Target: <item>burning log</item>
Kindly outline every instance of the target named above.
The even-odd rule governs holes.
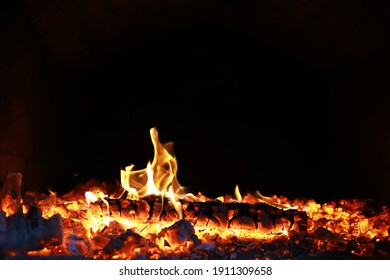
[[[30,207],[29,211],[25,214],[18,212],[10,216],[6,217],[5,213],[1,211],[0,214],[0,249],[3,253],[11,251],[16,254],[25,254],[30,251],[40,250],[44,248],[61,244],[63,235],[61,216],[57,214],[48,219],[44,219],[40,210],[35,207]]]
[[[295,209],[284,210],[273,207],[264,203],[251,204],[245,203],[224,203],[217,200],[203,202],[187,202],[183,205],[185,216],[189,212],[188,218],[197,226],[200,221],[200,226],[210,226],[229,229],[242,229],[254,231],[258,231],[264,233],[278,233],[293,228],[299,232],[306,231],[307,219],[306,212],[299,211]],[[298,219],[302,222],[299,224],[295,223]]]
[[[184,219],[190,221],[195,227],[204,228],[233,229],[242,230],[257,231],[268,234],[279,234],[288,230],[294,230],[298,232],[307,232],[308,218],[306,212],[295,209],[289,209],[287,210],[279,209],[264,203],[251,204],[245,203],[225,203],[215,200],[201,202],[197,202],[181,200],[183,207]],[[157,222],[161,220],[168,222],[174,222],[178,220],[178,216],[173,205],[169,201],[164,205],[160,200],[155,198],[151,199],[143,200],[108,199],[110,212],[113,217],[119,217],[144,222]],[[106,204],[100,201],[91,203],[91,207],[97,213],[105,213],[106,209]]]

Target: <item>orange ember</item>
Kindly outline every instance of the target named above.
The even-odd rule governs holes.
[[[92,180],[61,196],[54,192],[43,194],[28,192],[20,194],[21,174],[11,174],[4,184],[1,196],[0,227],[0,258],[11,258],[16,256],[41,257],[59,257],[101,259],[295,259],[342,257],[390,259],[390,216],[388,207],[369,200],[343,200],[320,204],[312,200],[290,200],[282,196],[265,196],[258,192],[242,195],[237,185],[234,191],[234,196],[224,195],[215,199],[207,197],[201,193],[195,195],[187,192],[177,179],[178,165],[173,150],[173,143],[160,143],[157,130],[152,127],[150,134],[154,149],[154,159],[143,169],[136,170],[133,164],[120,171],[120,184],[116,186]]]

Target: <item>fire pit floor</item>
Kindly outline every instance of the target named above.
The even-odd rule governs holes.
[[[93,180],[80,184],[67,194],[60,195],[52,191],[46,193],[22,192],[22,173],[8,173],[1,187],[0,204],[0,258],[5,259],[167,259],[390,259],[390,219],[389,206],[369,199],[346,199],[320,204],[312,199],[300,199],[290,200],[282,196],[266,197],[258,192],[242,196],[237,185],[235,191],[235,197],[228,195],[212,199],[200,193],[196,195],[186,192],[177,180],[177,163],[173,151],[173,142],[160,143],[156,128],[151,128],[150,133],[154,149],[154,158],[145,169],[133,170],[134,165],[127,166],[121,173],[121,183],[116,185]]]
[[[54,194],[45,195],[28,193],[23,197],[25,213],[17,213],[7,216],[1,211],[0,226],[2,234],[0,238],[0,259],[187,259],[245,259],[249,260],[264,259],[390,259],[389,220],[389,209],[384,205],[380,205],[372,201],[346,200],[319,205],[312,200],[289,202],[301,206],[298,208],[280,209],[263,202],[259,203],[239,202],[225,196],[226,202],[210,199],[204,201],[188,200],[180,200],[183,210],[183,218],[179,218],[174,206],[170,201],[163,202],[159,196],[141,200],[115,199],[99,200],[88,204],[81,199],[68,200],[68,196],[59,197]],[[247,201],[253,200],[253,196],[248,194],[243,199]],[[198,200],[205,197],[198,195]]]

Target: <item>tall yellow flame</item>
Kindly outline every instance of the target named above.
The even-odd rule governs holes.
[[[177,175],[178,167],[176,158],[173,152],[173,142],[161,143],[159,140],[158,132],[156,128],[151,128],[150,131],[151,140],[154,148],[154,157],[152,161],[148,163],[146,168],[139,170],[133,170],[134,165],[129,165],[123,170],[121,170],[121,185],[123,189],[122,195],[127,192],[127,199],[136,199],[146,197],[152,195],[156,195],[169,198],[174,205],[180,216],[182,216],[178,201],[178,199],[181,195],[185,194],[184,189],[179,183],[177,179]]]

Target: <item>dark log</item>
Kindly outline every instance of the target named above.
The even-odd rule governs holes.
[[[8,252],[12,251],[16,254],[25,254],[29,251],[33,251],[40,250],[48,246],[61,245],[63,236],[62,223],[62,217],[58,214],[54,215],[48,219],[44,219],[40,210],[35,207],[30,207],[28,212],[25,214],[18,212],[6,218],[4,212],[0,212],[0,252]]]
[[[73,234],[68,234],[64,236],[64,238],[63,243],[65,248],[69,255],[76,256],[85,256],[89,253],[91,249],[91,245],[87,239],[81,238]]]

